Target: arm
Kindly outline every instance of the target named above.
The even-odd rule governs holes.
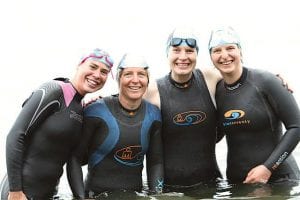
[[[149,189],[152,194],[152,192],[157,193],[161,193],[163,188],[163,176],[164,178],[163,171],[164,170],[163,163],[163,150],[162,146],[161,127],[161,122],[156,121],[151,128],[151,136],[150,140],[149,149],[147,153],[147,160],[146,164],[147,168],[147,176]]]
[[[155,105],[159,108],[160,108],[160,97],[156,81],[154,80],[150,80],[150,82],[147,90],[143,97],[145,99],[151,103]]]
[[[245,181],[248,182],[267,182],[271,175],[273,171],[277,169],[280,164],[289,156],[297,145],[299,141],[300,123],[300,115],[298,106],[293,96],[288,89],[283,86],[281,81],[277,77],[267,77],[263,84],[263,92],[268,102],[271,106],[275,112],[275,113],[285,125],[286,131],[275,148],[271,154],[262,165],[256,167],[249,172],[248,176]]]
[[[22,171],[24,158],[24,152],[26,148],[26,140],[29,135],[34,132],[39,125],[49,116],[55,112],[60,107],[60,103],[57,99],[61,96],[61,90],[59,85],[52,82],[44,85],[39,89],[34,92],[23,105],[23,107],[21,111],[7,136],[6,145],[6,157],[7,171],[9,183],[10,190],[11,192],[22,191]]]
[[[85,116],[83,125],[82,136],[79,143],[67,164],[66,171],[69,184],[74,197],[77,199],[84,199],[84,191],[83,174],[81,166],[87,164],[88,149],[91,141],[90,141],[95,131],[95,127],[96,119],[86,117]]]
[[[205,81],[207,85],[211,98],[214,104],[215,105],[216,105],[215,96],[216,90],[216,86],[218,82],[222,79],[222,77],[218,70],[217,70],[214,68],[208,68],[201,70],[205,79]]]

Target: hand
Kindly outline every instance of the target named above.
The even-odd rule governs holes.
[[[268,169],[263,165],[260,165],[256,167],[252,169],[251,169],[247,175],[246,179],[242,182],[244,183],[267,183],[271,175],[272,174],[270,170]]]
[[[280,80],[281,78],[282,84],[289,92],[293,93],[293,89],[291,88],[287,82],[280,74],[276,74],[276,75]]]
[[[25,195],[22,191],[17,191],[13,192],[9,192],[8,199],[9,200],[27,200],[26,196]]]
[[[82,100],[83,104],[82,102],[83,107],[85,107],[94,102],[97,100],[102,98],[103,97],[99,96],[94,97],[96,96],[92,97],[91,96],[89,97],[85,97],[83,101]]]

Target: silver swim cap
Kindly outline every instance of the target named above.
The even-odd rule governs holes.
[[[149,67],[144,57],[143,56],[129,53],[126,53],[121,59],[117,68],[120,69],[122,69],[132,67],[138,67],[146,69]]]
[[[149,74],[148,70],[149,66],[146,61],[146,60],[143,56],[136,54],[130,53],[126,53],[128,54],[124,54],[119,63],[117,67],[117,74],[116,79],[119,84],[120,74],[121,76],[121,71],[126,68],[135,67],[146,69],[148,74],[148,84],[149,82]]]
[[[212,30],[208,46],[209,51],[211,51],[212,48],[226,44],[236,44],[240,49],[241,47],[241,45],[239,37],[233,28],[229,26],[230,27],[225,27],[219,28]]]
[[[198,43],[196,35],[195,35],[193,30],[189,28],[176,28],[169,36],[167,42],[167,47],[166,49],[168,53],[168,51],[170,46],[177,46],[184,45],[188,46],[192,48],[196,48],[197,53],[198,53],[199,47],[198,48]]]

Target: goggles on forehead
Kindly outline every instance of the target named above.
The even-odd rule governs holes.
[[[190,47],[192,48],[196,48],[197,47],[197,43],[196,39],[190,38],[182,39],[184,38],[172,38],[170,42],[170,46],[174,46],[175,47],[180,45],[184,42],[185,43]]]
[[[110,55],[106,52],[101,49],[97,48],[93,50],[93,51],[82,58],[79,64],[81,64],[85,62],[85,61],[89,59],[93,59],[103,63],[109,67],[110,68],[114,67],[113,66],[113,62],[114,63]]]
[[[104,64],[108,65],[109,68],[112,68],[113,66],[113,60],[108,56],[103,55],[99,56],[94,55],[90,55],[86,57],[80,62],[80,64],[84,63],[87,59],[91,58],[95,58],[94,59],[99,61],[100,62],[104,63]]]

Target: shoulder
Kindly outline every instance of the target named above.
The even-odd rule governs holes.
[[[257,69],[248,68],[248,70],[250,81],[253,84],[258,84],[262,87],[271,87],[278,84],[279,85],[281,84],[281,80],[274,74],[270,72],[265,70]]]
[[[151,103],[146,100],[144,100],[144,101],[146,105],[146,111],[148,115],[155,120],[161,121],[161,113],[159,108],[155,105]]]
[[[108,109],[104,101],[104,99],[99,99],[94,102],[90,104],[86,107],[84,109],[84,115],[87,116],[91,116],[89,117],[95,116],[99,116],[100,113],[105,113],[103,112],[108,111]]]
[[[202,69],[201,70],[201,71],[206,81],[214,82],[215,84],[222,79],[222,77],[220,73],[216,68],[211,68],[207,67]]]

